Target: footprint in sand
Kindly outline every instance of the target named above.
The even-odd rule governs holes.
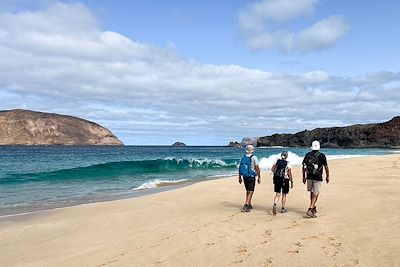
[[[340,242],[339,243],[338,238],[332,237],[328,237],[328,246],[326,246],[322,247],[322,249],[325,254],[326,255],[330,257],[334,257],[338,255],[338,254],[342,252],[342,242]]]
[[[245,255],[247,252],[247,247],[245,245],[241,245],[238,247],[238,251],[237,249],[236,254],[243,255]]]
[[[304,245],[300,242],[297,242],[293,244],[291,248],[288,252],[288,254],[293,255],[299,254],[301,249],[303,246]]]
[[[243,263],[250,255],[246,246],[244,245],[240,245],[237,250],[236,253],[236,257],[240,257],[241,258],[235,261],[231,263],[233,264],[236,264]]]
[[[265,231],[263,235],[264,239],[260,244],[265,244],[271,241],[272,239],[272,231],[270,230],[266,230],[268,231]]]
[[[272,259],[274,258],[270,257],[268,258],[262,263],[262,267],[267,267],[272,265]]]
[[[359,260],[357,259],[350,259],[350,262],[349,262],[352,266],[357,265],[359,264]]]
[[[300,225],[301,224],[297,221],[299,220],[293,219],[291,225],[285,228],[286,229],[291,229],[296,227]]]

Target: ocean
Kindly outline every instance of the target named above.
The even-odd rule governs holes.
[[[31,212],[88,203],[139,196],[173,188],[199,181],[237,175],[239,161],[244,152],[244,148],[223,147],[189,147],[152,146],[5,146],[0,146],[0,216]],[[258,158],[262,170],[268,171],[282,150],[289,150],[288,159],[292,165],[300,165],[303,157],[310,149],[304,148],[256,148],[255,154]],[[391,154],[399,151],[387,149],[321,149],[327,156],[328,160],[333,159]],[[294,178],[299,178],[300,174],[295,174]]]

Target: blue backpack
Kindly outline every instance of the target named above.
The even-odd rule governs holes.
[[[252,159],[253,155],[252,154],[249,158],[245,155],[244,155],[241,160],[239,167],[239,174],[246,178],[252,177],[256,177],[256,173],[251,167]]]

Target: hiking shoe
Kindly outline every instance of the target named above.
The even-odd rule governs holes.
[[[276,214],[276,204],[274,204],[273,207],[272,211],[275,216]]]
[[[253,207],[250,203],[250,205],[248,205],[249,210],[253,209]]]
[[[313,209],[309,208],[306,213],[307,216],[309,217],[313,217],[314,216],[313,211]]]
[[[314,214],[318,213],[317,212],[317,210],[315,206],[314,208],[312,208],[313,215]]]
[[[249,206],[246,204],[243,206],[243,211],[248,212],[250,212]]]
[[[286,213],[288,211],[284,208],[282,208],[281,211],[281,213]]]

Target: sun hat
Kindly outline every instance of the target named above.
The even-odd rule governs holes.
[[[281,157],[286,159],[288,156],[288,151],[282,151],[281,156]]]
[[[312,144],[311,149],[314,150],[320,150],[320,145],[319,141],[313,141]]]
[[[255,149],[253,145],[247,145],[246,148],[246,153],[249,154],[253,153]]]

